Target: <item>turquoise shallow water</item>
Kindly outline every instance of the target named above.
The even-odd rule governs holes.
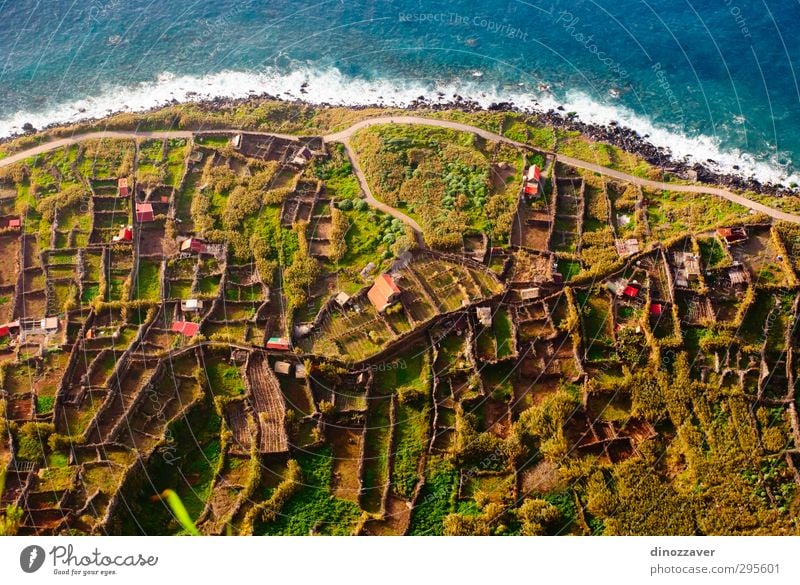
[[[619,120],[671,149],[677,156],[692,155],[701,162],[711,157],[729,168],[737,163],[745,173],[788,181],[800,159],[800,37],[793,30],[800,15],[800,3],[774,0],[747,2],[740,0],[597,0],[593,2],[554,0],[465,0],[457,2],[400,0],[256,1],[231,0],[166,2],[123,0],[0,0],[0,134],[9,135],[28,120],[38,126],[126,108],[139,109],[172,99],[190,99],[217,94],[239,96],[265,91],[290,97],[346,103],[403,102],[421,94],[472,97],[485,104],[502,100],[548,109],[561,103],[587,121]]]

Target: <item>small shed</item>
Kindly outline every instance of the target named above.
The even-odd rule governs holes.
[[[491,327],[492,323],[492,311],[490,307],[477,307],[476,310],[477,317],[480,324],[485,327]]]
[[[302,364],[297,364],[295,368],[295,378],[300,379],[305,379],[306,377],[306,370],[305,365],[301,363]]]
[[[718,235],[728,246],[737,244],[746,241],[748,238],[747,230],[743,227],[739,226],[737,227],[730,227],[720,228],[716,231]]]
[[[196,299],[188,299],[184,300],[181,300],[181,311],[186,312],[197,312],[203,309],[203,301]]]
[[[140,202],[136,204],[136,219],[138,223],[152,222],[154,219],[154,214],[152,204],[147,202]]]
[[[350,304],[351,300],[351,296],[341,290],[336,296],[335,294],[334,301],[342,308],[346,308]]]
[[[129,196],[128,177],[123,177],[118,179],[118,197],[125,197]]]
[[[286,375],[290,374],[291,368],[291,363],[284,361],[277,361],[274,365],[274,370],[277,374]]]
[[[289,341],[287,338],[280,337],[272,337],[267,340],[266,348],[271,350],[286,351],[291,349]]]
[[[663,310],[663,305],[659,303],[652,303],[650,307],[650,313],[655,316],[659,316],[662,314]]]
[[[17,229],[20,229],[21,225],[21,221],[20,218],[15,217],[8,220],[7,228]]]
[[[540,288],[536,287],[521,289],[519,293],[522,300],[529,300],[538,299],[540,296]]]
[[[292,163],[296,165],[302,166],[308,163],[311,159],[313,155],[311,151],[307,146],[303,146],[295,155],[293,159],[292,158]]]
[[[629,298],[634,299],[638,298],[639,290],[640,290],[637,286],[633,285],[628,285],[622,290],[622,295]]]
[[[206,252],[207,246],[205,242],[196,238],[191,238],[186,239],[182,242],[180,248],[181,252],[185,252],[201,254]]]
[[[123,226],[120,230],[117,236],[113,237],[113,241],[132,241],[133,237],[132,226]]]
[[[187,321],[174,321],[171,327],[171,331],[179,333],[187,337],[194,337],[198,333],[199,329],[199,324],[193,322]]]

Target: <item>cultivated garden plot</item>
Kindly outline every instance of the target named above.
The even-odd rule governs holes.
[[[246,133],[205,133],[190,139],[89,140],[14,164],[0,176],[0,399],[3,469],[10,469],[1,502],[22,507],[22,534],[187,534],[192,527],[177,520],[161,496],[166,489],[178,494],[196,531],[205,534],[513,534],[752,533],[757,522],[767,533],[793,534],[798,499],[797,322],[800,303],[794,228],[742,210],[716,197],[652,190],[554,162],[551,154],[485,140],[469,132],[396,124],[363,128],[348,144]],[[522,139],[538,135],[532,123],[517,118],[496,124]],[[596,160],[627,165],[611,147],[597,148]],[[644,506],[658,511],[642,525],[635,513]],[[561,131],[559,140],[578,149],[577,137]],[[363,172],[373,200],[363,191],[355,168]]]

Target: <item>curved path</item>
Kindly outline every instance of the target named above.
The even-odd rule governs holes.
[[[392,124],[404,124],[423,125],[473,133],[486,139],[506,143],[522,149],[535,150],[530,146],[486,130],[458,122],[410,116],[381,116],[360,121],[342,131],[323,136],[325,142],[340,142],[344,144],[366,199],[370,205],[403,221],[412,228],[421,241],[421,229],[417,222],[402,212],[375,199],[370,190],[365,176],[349,143],[349,139],[359,130],[375,125]],[[774,218],[794,223],[800,223],[800,215],[790,213],[779,210],[719,187],[668,183],[649,180],[561,154],[557,154],[556,159],[565,164],[652,189],[715,195]],[[207,132],[173,131],[140,132],[136,131],[112,131],[90,132],[50,141],[9,156],[0,160],[0,167],[4,167],[29,157],[83,141],[102,138],[190,138],[195,135],[240,132],[240,129],[222,129]],[[298,137],[264,132],[249,132],[260,134],[269,134],[294,139]]]

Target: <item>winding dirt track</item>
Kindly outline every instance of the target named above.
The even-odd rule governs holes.
[[[530,146],[486,130],[458,122],[409,116],[381,116],[358,122],[344,130],[323,137],[326,142],[342,142],[345,147],[367,202],[373,207],[401,220],[412,228],[422,245],[422,230],[415,220],[398,210],[379,201],[373,196],[355,153],[348,141],[357,131],[371,126],[385,124],[402,124],[423,125],[473,133],[485,139],[509,144],[522,149],[534,150]],[[717,196],[777,219],[800,224],[800,216],[773,208],[722,188],[702,185],[685,185],[653,181],[604,167],[600,165],[572,157],[558,154],[556,158],[559,162],[601,174],[616,179],[653,189],[700,194],[709,194]],[[0,167],[8,166],[32,156],[91,139],[106,138],[189,138],[206,132],[172,131],[141,132],[135,131],[103,131],[85,133],[44,143],[0,160]],[[240,132],[238,129],[222,129],[208,133]],[[293,139],[297,136],[273,134],[277,136]]]

